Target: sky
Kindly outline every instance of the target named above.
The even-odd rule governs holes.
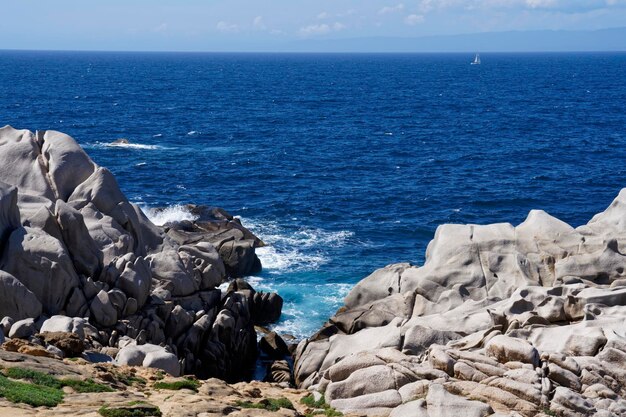
[[[416,37],[510,31],[559,30],[594,30],[626,26],[626,0],[314,0],[53,0],[0,0],[0,49],[120,50],[213,51],[243,50],[266,51],[294,48],[312,41],[326,41],[334,39]]]

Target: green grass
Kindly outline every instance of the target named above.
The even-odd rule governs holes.
[[[179,381],[167,382],[156,382],[153,387],[157,389],[178,390],[183,389],[188,389],[192,390],[196,392],[201,384],[199,381],[190,379],[184,379]]]
[[[132,386],[133,384],[146,385],[147,381],[143,378],[135,376],[130,376],[125,374],[119,373],[115,374],[115,376],[119,381],[128,386]]]
[[[256,409],[262,409],[270,411],[277,411],[282,408],[288,409],[295,410],[295,409],[291,401],[285,398],[280,398],[276,399],[264,399],[257,403],[254,403],[250,401],[236,401],[236,405],[241,408]]]
[[[92,379],[82,380],[67,379],[63,379],[58,381],[64,385],[73,388],[76,392],[80,393],[99,392],[113,392],[114,390],[110,387],[106,385],[94,382]]]
[[[59,379],[51,375],[41,372],[29,369],[19,368],[10,368],[5,370],[6,376],[13,379],[20,379],[27,380],[36,385],[57,389],[60,389],[66,386],[70,387],[79,393],[100,392],[111,392],[114,390],[106,385],[97,383],[90,379],[85,380],[69,379]]]
[[[4,397],[9,401],[15,403],[22,403],[37,407],[41,406],[54,407],[63,401],[63,393],[60,389],[41,385],[11,380],[0,374],[0,397]]]
[[[144,403],[139,404],[135,403],[136,404],[130,404],[125,407],[120,407],[110,408],[106,406],[102,406],[98,411],[99,414],[104,417],[151,417],[149,416],[161,417],[162,413],[158,407],[150,404]]]
[[[343,416],[343,414],[326,404],[324,396],[321,396],[320,400],[315,401],[312,393],[300,400],[301,403],[311,408],[318,409],[313,411],[306,414],[305,417],[310,417],[318,415],[322,415],[328,417],[336,417]]]

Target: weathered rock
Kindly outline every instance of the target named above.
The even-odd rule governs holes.
[[[404,343],[402,349],[404,353],[414,355],[420,355],[427,351],[430,346],[434,344],[443,345],[452,340],[460,338],[458,334],[453,332],[436,330],[419,325],[415,325],[407,329],[404,339]]]
[[[102,290],[101,290],[91,302],[90,309],[92,316],[97,323],[103,326],[108,327],[115,325],[117,321],[117,312],[114,306],[110,301],[108,293]]]
[[[8,334],[14,322],[13,318],[6,316],[5,315],[0,322],[0,328],[3,332],[4,334]]]
[[[140,346],[134,345],[127,346],[120,349],[115,359],[116,363],[123,365],[138,366],[142,366],[160,369],[168,373],[173,376],[180,376],[180,366],[178,362],[178,358],[173,354],[167,351],[162,347],[150,344],[145,344]]]
[[[368,394],[372,394],[389,390],[396,389],[412,381],[405,375],[385,365],[376,365],[357,370],[344,380],[336,382],[331,382],[328,386],[325,393],[326,399],[331,402],[336,399],[352,398]]]
[[[60,228],[64,243],[74,264],[76,271],[80,274],[87,276],[94,277],[98,276],[103,266],[103,254],[91,237],[85,223],[81,213],[68,204],[61,200],[57,200],[55,210],[55,214]]]
[[[20,219],[20,215],[18,207],[18,197],[17,188],[11,186],[0,181],[0,254],[4,248],[4,244],[12,232],[21,225]]]
[[[497,360],[501,363],[505,363],[511,361],[518,361],[531,364],[534,366],[539,366],[539,352],[529,343],[527,341],[502,335],[493,337],[487,344],[486,349],[487,354]]]
[[[291,370],[289,364],[286,360],[278,360],[274,361],[268,366],[267,373],[265,380],[266,382],[287,383],[291,383],[292,379],[291,374]]]
[[[5,272],[0,270],[0,316],[4,317],[9,316],[15,320],[20,320],[26,318],[37,318],[42,312],[42,306],[38,299],[32,292],[13,276]]]
[[[85,330],[86,320],[81,318],[58,315],[51,317],[43,322],[40,331],[42,333],[50,332],[54,333],[58,332],[63,333],[67,332],[76,334],[80,339],[84,339],[85,335]]]
[[[57,348],[63,352],[62,357],[76,357],[81,355],[85,349],[85,345],[79,336],[73,333],[65,332],[43,332],[37,336],[42,338],[44,342]]]
[[[187,311],[178,304],[172,311],[168,319],[165,329],[166,334],[175,339],[179,336],[184,332],[188,330],[194,322],[194,315]]]
[[[66,301],[73,288],[79,285],[79,280],[71,260],[62,242],[39,230],[27,227],[16,229],[11,235],[1,263],[1,268],[15,277],[36,296],[43,306],[43,311],[48,314],[56,314],[64,308]]]
[[[584,398],[580,395],[565,387],[556,387],[550,406],[550,410],[554,412],[566,415],[582,415],[584,416],[591,415],[595,410],[592,403]]]
[[[290,354],[286,343],[284,341],[277,333],[272,331],[261,338],[259,342],[259,348],[264,352],[271,358],[277,359],[281,359]]]
[[[426,403],[429,417],[463,416],[472,417],[483,417],[492,414],[493,410],[489,405],[479,401],[472,401],[462,397],[448,393],[442,385],[438,384],[431,384],[426,397]]]
[[[34,133],[4,127],[0,131],[0,315],[16,320],[41,317],[33,330],[19,321],[13,332],[24,337],[30,336],[40,324],[43,334],[54,332],[73,332],[100,351],[107,344],[123,346],[133,339],[140,344],[146,342],[170,345],[188,371],[202,372],[204,376],[229,376],[233,379],[242,378],[241,368],[247,368],[256,355],[256,337],[253,326],[253,310],[257,309],[261,322],[274,321],[280,314],[281,299],[273,295],[258,294],[254,303],[254,290],[249,296],[231,295],[223,298],[218,288],[226,275],[225,259],[232,275],[261,268],[253,249],[264,244],[241,225],[240,221],[222,210],[195,207],[197,221],[188,226],[159,228],[152,224],[140,209],[125,198],[111,172],[95,164],[72,138],[59,132],[47,131]],[[159,364],[163,358],[147,353],[147,362]],[[12,323],[7,319],[4,327],[9,331]],[[192,326],[193,321],[202,322],[202,326]],[[49,349],[58,355],[57,346]],[[53,317],[46,321],[42,314]]]
[[[116,286],[126,293],[129,298],[133,298],[137,302],[137,306],[140,307],[144,305],[150,293],[151,283],[152,280],[150,267],[148,262],[141,257],[137,257],[134,261],[130,261],[126,262],[120,275],[116,282]]]
[[[28,318],[15,322],[11,327],[11,329],[8,335],[10,338],[27,339],[34,335],[36,331],[34,319]]]
[[[283,299],[276,293],[270,293],[256,292],[253,297],[252,316],[255,324],[259,325],[263,325],[276,322],[280,317],[282,311]]]
[[[362,395],[356,397],[343,399],[336,399],[330,402],[330,406],[344,412],[362,413],[368,415],[368,413],[377,413],[379,408],[387,409],[387,413],[388,413],[403,402],[397,390],[392,389],[385,391]]]

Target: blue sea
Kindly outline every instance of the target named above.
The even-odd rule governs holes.
[[[422,263],[428,242],[440,223],[522,222],[530,209],[541,208],[574,225],[581,225],[606,207],[626,183],[626,53],[550,54],[482,54],[482,65],[469,65],[474,54],[241,54],[34,52],[0,51],[0,123],[20,128],[61,130],[75,137],[98,164],[108,167],[116,176],[124,192],[158,222],[189,216],[181,206],[190,203],[220,206],[237,216],[269,245],[259,251],[265,270],[251,279],[258,289],[278,291],[287,301],[278,330],[303,337],[313,333],[342,303],[343,297],[356,282],[378,268],[397,262]],[[130,146],[108,146],[118,138],[128,138]],[[155,217],[154,207],[169,207],[166,213]]]

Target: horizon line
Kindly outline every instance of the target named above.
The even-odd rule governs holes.
[[[405,55],[409,54],[418,55],[448,55],[471,54],[477,53],[486,54],[574,54],[578,53],[583,54],[600,53],[626,53],[626,49],[588,50],[508,50],[482,51],[478,50],[440,51],[382,51],[378,50],[366,51],[309,51],[261,50],[151,50],[126,50],[104,49],[42,49],[0,48],[0,53],[7,52],[66,52],[89,53],[135,53],[156,54],[160,53],[169,54],[281,54],[285,55],[292,54],[297,54],[301,55],[310,54],[325,54],[332,55],[347,54],[364,55],[368,54],[395,55]]]

